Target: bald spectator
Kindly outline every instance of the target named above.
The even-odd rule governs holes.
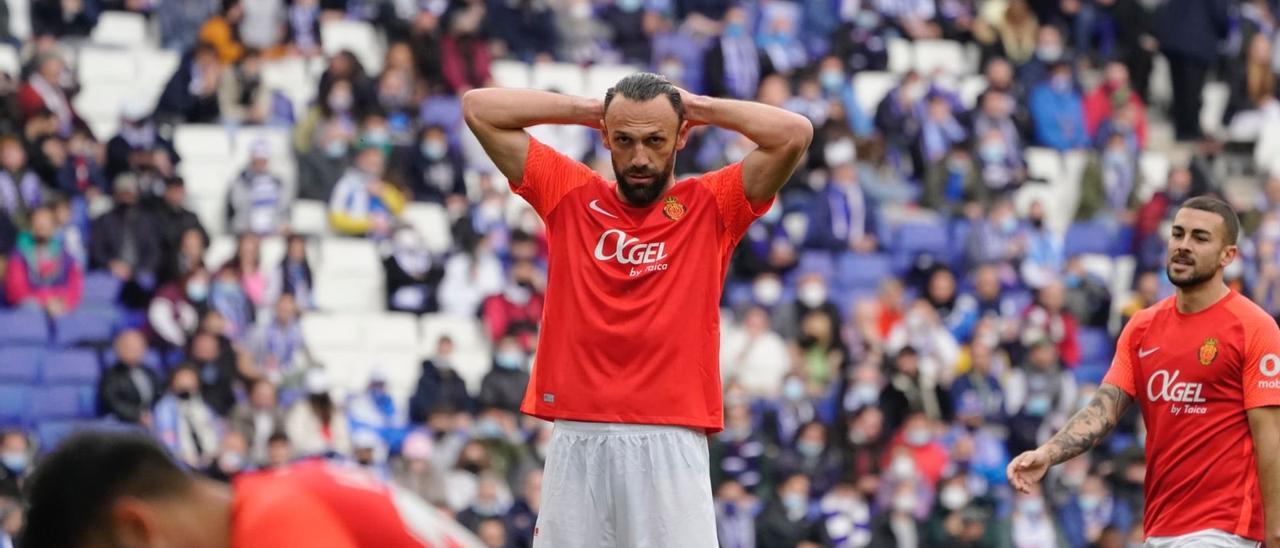
[[[98,413],[120,421],[151,426],[151,410],[163,391],[163,385],[158,374],[142,364],[147,350],[146,340],[140,332],[132,330],[121,333],[116,339],[114,345],[116,361],[101,377],[97,391]]]

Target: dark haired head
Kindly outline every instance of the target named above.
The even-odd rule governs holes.
[[[655,203],[671,182],[674,171],[676,150],[682,148],[687,134],[684,127],[684,107],[680,90],[663,77],[652,73],[635,73],[624,78],[607,91],[604,102],[604,141],[611,154],[611,161],[622,197],[633,206],[647,206]],[[618,104],[618,97],[624,98],[623,104]]]
[[[620,80],[612,87],[607,90],[604,101],[604,107],[605,113],[616,96],[620,96],[632,101],[641,102],[647,102],[659,96],[666,96],[677,115],[677,126],[683,121],[684,113],[684,106],[678,88],[664,77],[655,73],[639,72],[627,76]]]
[[[1237,245],[1240,227],[1240,220],[1233,208],[1223,200],[1210,196],[1198,196],[1189,199],[1182,203],[1181,208],[1193,209],[1217,214],[1223,219],[1225,231],[1224,240],[1227,245]]]
[[[1194,288],[1215,280],[1220,280],[1223,271],[1235,258],[1240,223],[1234,210],[1226,203],[1220,199],[1208,196],[1198,196],[1183,202],[1174,217],[1168,245],[1166,272],[1172,284],[1182,289]]]
[[[112,503],[123,497],[151,500],[183,494],[192,485],[192,481],[155,440],[140,432],[83,432],[74,434],[41,461],[26,485],[29,506],[26,525],[21,537],[20,546],[59,548],[76,546],[86,541],[93,534],[104,534]]]

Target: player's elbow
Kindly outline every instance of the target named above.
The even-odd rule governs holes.
[[[468,91],[464,93],[460,101],[464,121],[473,129],[481,122],[480,114],[484,111],[485,95],[486,89],[482,88],[476,88]]]
[[[808,149],[813,140],[814,130],[812,123],[807,117],[793,113],[789,113],[785,134],[789,136],[787,148],[792,150],[798,153],[802,153]]]

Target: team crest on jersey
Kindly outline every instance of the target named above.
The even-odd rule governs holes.
[[[1199,349],[1198,357],[1201,364],[1206,366],[1212,364],[1218,353],[1218,341],[1214,338],[1207,338],[1203,343]]]
[[[678,221],[686,214],[686,207],[678,201],[676,197],[672,196],[668,196],[665,200],[663,212],[666,217],[673,221]]]

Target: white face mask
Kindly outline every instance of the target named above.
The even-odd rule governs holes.
[[[961,509],[968,503],[970,499],[969,495],[963,487],[952,485],[943,489],[940,496],[940,501],[943,506],[949,510],[955,511]]]
[[[910,457],[902,456],[898,456],[892,462],[890,468],[890,473],[893,478],[904,481],[914,478],[916,473],[916,468],[914,463]]]
[[[826,302],[826,289],[823,285],[815,283],[810,283],[799,288],[797,296],[802,303],[810,308],[817,308]]]
[[[756,281],[753,286],[753,295],[758,303],[765,306],[771,306],[775,304],[779,301],[782,291],[781,283],[775,278],[765,278]]]
[[[915,496],[908,494],[902,494],[894,497],[893,502],[893,509],[898,512],[903,513],[912,513],[915,511],[916,503]]]

